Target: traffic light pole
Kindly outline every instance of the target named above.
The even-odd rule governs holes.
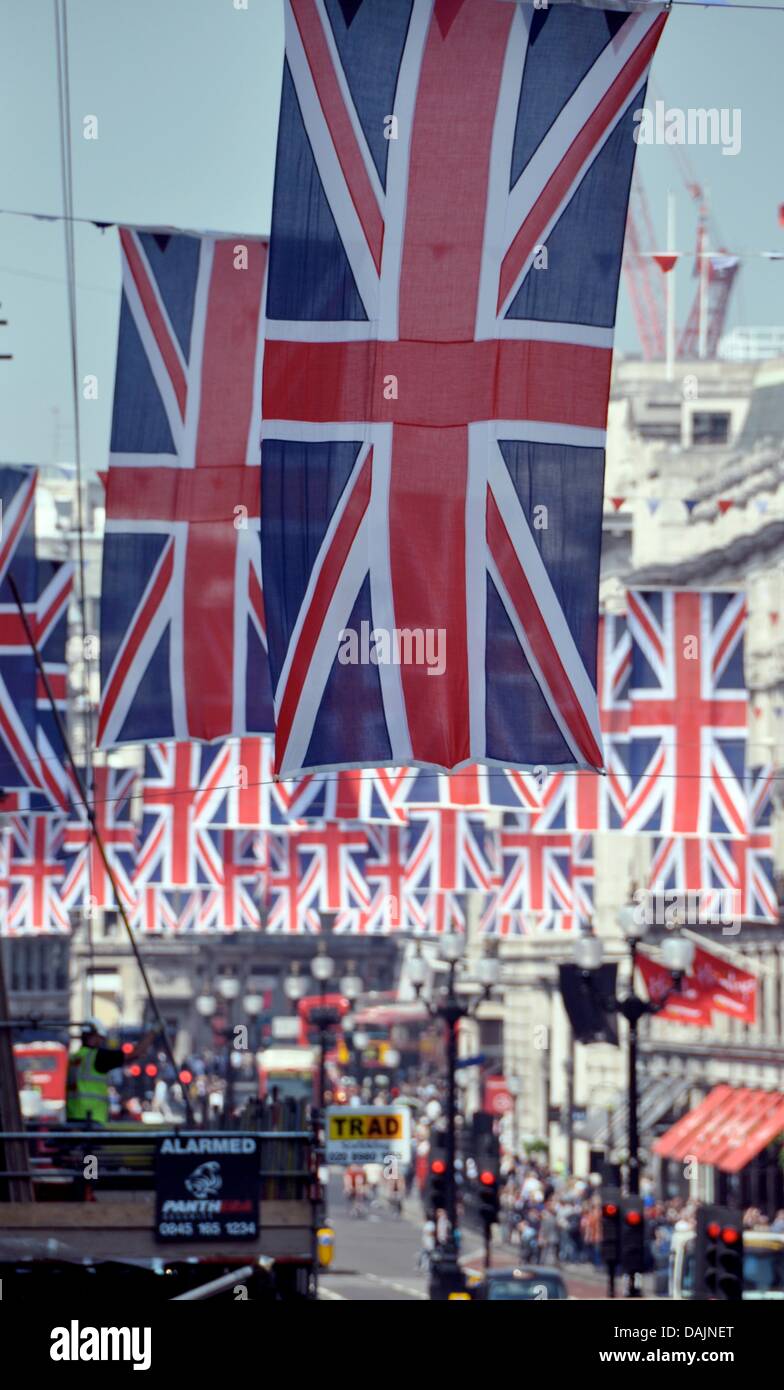
[[[457,1223],[456,1150],[456,1075],[457,1053],[457,1028],[458,1018],[453,1016],[453,1011],[447,1005],[446,1016],[447,1042],[447,1154],[446,1211],[449,1229],[449,1240],[454,1246],[454,1233]],[[453,962],[450,966],[449,989],[449,1004],[455,997],[455,967]]]
[[[628,1051],[627,1055],[628,1075],[628,1157],[627,1190],[629,1196],[638,1196],[640,1191],[639,1130],[638,1103],[638,1027],[639,1017],[636,1011],[632,1009],[627,1013],[628,1031]],[[637,1273],[630,1273],[627,1277],[627,1296],[631,1298],[641,1296]],[[632,938],[630,945],[632,991],[635,975],[637,942]]]

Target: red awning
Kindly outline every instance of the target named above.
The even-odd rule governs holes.
[[[728,1173],[740,1171],[780,1133],[784,1132],[784,1093],[720,1085],[714,1088],[696,1108],[683,1117],[652,1145],[653,1150],[662,1157],[683,1160],[689,1157]]]

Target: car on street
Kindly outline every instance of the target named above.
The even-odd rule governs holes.
[[[504,1301],[521,1300],[536,1301],[548,1299],[567,1300],[568,1292],[563,1277],[557,1269],[542,1266],[526,1265],[526,1266],[489,1269],[471,1289],[472,1299],[483,1301]]]

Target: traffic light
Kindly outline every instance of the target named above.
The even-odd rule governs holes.
[[[428,1162],[427,1199],[426,1205],[429,1213],[433,1213],[446,1207],[447,1179],[447,1167],[446,1136],[442,1133],[435,1131],[431,1131]]]
[[[626,1274],[642,1273],[644,1268],[645,1238],[645,1230],[642,1199],[636,1196],[626,1196],[621,1199],[621,1262],[623,1270]]]
[[[602,1193],[602,1260],[608,1267],[615,1268],[621,1263],[621,1194],[619,1188],[603,1188]]]
[[[490,1125],[483,1123],[475,1115],[473,1129],[473,1156],[476,1166],[476,1177],[478,1200],[478,1214],[486,1230],[498,1219],[500,1200],[499,1184],[500,1174],[500,1144]]]
[[[479,1188],[479,1213],[484,1225],[488,1227],[497,1221],[499,1212],[499,1197],[498,1174],[486,1168],[480,1171],[478,1176]]]
[[[738,1301],[742,1299],[743,1285],[743,1230],[739,1215],[728,1208],[712,1205],[699,1207],[697,1220],[695,1286],[695,1296],[709,1300]]]

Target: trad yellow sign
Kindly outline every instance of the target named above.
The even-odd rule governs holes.
[[[408,1163],[410,1156],[410,1115],[407,1107],[329,1107],[326,1116],[326,1163],[346,1166],[351,1164],[380,1163],[393,1157],[401,1164]]]

